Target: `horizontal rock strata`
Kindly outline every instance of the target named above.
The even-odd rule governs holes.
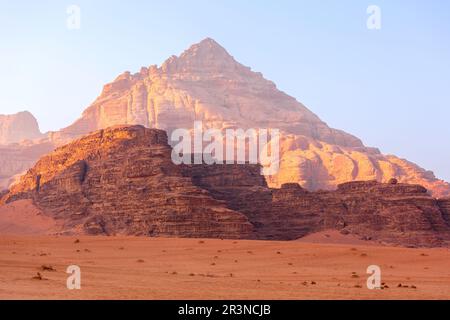
[[[376,181],[359,181],[340,184],[335,191],[308,191],[296,183],[283,184],[280,188],[269,188],[259,165],[242,164],[228,165],[174,165],[171,159],[171,150],[164,130],[147,129],[142,126],[121,126],[98,131],[57,149],[37,162],[2,198],[2,202],[10,203],[22,199],[31,199],[40,210],[63,225],[62,234],[88,234],[157,236],[294,240],[316,232],[332,229],[364,239],[404,246],[446,246],[450,240],[450,226],[449,221],[450,199],[435,200],[423,186],[399,183],[395,178],[386,183],[380,183]]]
[[[167,137],[164,131],[149,129],[139,126],[124,128],[113,128],[99,131],[58,149],[43,158],[12,188],[2,201],[10,202],[20,199],[32,199],[36,205],[56,220],[64,220],[64,233],[76,233],[114,235],[170,236],[181,237],[246,238],[251,237],[252,226],[244,215],[226,208],[223,204],[209,196],[208,192],[193,185],[190,178],[183,177],[179,167],[173,164],[170,157],[171,149],[167,142]]]

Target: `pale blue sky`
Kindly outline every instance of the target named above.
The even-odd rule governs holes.
[[[241,0],[101,1],[97,0],[43,1],[0,0],[0,115],[29,109],[38,119],[43,131],[59,129],[73,122],[101,91],[102,86],[126,70],[134,72],[145,66],[161,63],[172,54],[179,54],[190,45],[206,37],[212,37],[220,43],[239,61],[261,72],[281,89],[301,101],[330,125],[359,136],[368,146],[377,146],[385,153],[391,153],[407,158],[436,173],[440,177],[450,180],[450,2],[445,0],[418,1],[412,0],[359,0],[283,1]],[[81,7],[81,30],[69,31],[66,27],[66,7],[72,3]],[[366,8],[373,3],[382,9],[382,29],[378,31],[368,30]]]

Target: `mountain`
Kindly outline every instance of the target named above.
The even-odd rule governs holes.
[[[15,181],[20,175],[24,173],[35,164],[36,161],[43,155],[53,151],[55,147],[54,144],[49,141],[44,140],[44,141],[37,143],[26,143],[18,144],[0,145],[0,192],[5,189]]]
[[[142,126],[118,126],[98,131],[66,145],[43,157],[6,193],[0,196],[11,216],[15,204],[23,210],[23,201],[31,200],[37,208],[29,207],[30,212],[20,212],[19,216],[32,217],[53,231],[62,234],[121,235],[257,239],[274,240],[292,240],[325,230],[337,230],[343,234],[351,234],[365,240],[374,240],[396,245],[434,247],[447,245],[450,241],[450,199],[435,200],[423,186],[400,184],[394,179],[385,185],[375,181],[363,182],[352,182],[340,185],[336,191],[308,192],[296,183],[286,184],[279,189],[269,188],[257,165],[244,164],[222,165],[174,165],[171,159],[171,149],[165,132],[158,129],[148,129]],[[0,220],[0,230],[17,228],[17,224],[11,224],[11,219],[3,219],[5,226]],[[32,212],[42,212],[41,218]]]
[[[242,128],[277,128],[291,134],[307,136],[328,143],[351,147],[364,147],[359,139],[341,131],[330,128],[308,109],[293,98],[278,90],[275,84],[263,78],[262,74],[253,72],[248,68],[235,61],[218,43],[211,39],[206,39],[186,50],[180,57],[172,56],[161,67],[153,66],[142,68],[139,73],[133,74],[126,72],[104,87],[102,94],[83,114],[80,119],[60,133],[62,137],[70,137],[118,124],[139,125],[171,131],[176,128],[192,128],[194,120],[201,120],[206,127],[221,128],[237,127]]]
[[[386,182],[393,178],[406,183],[420,184],[432,191],[435,196],[450,196],[450,184],[436,178],[432,172],[423,169],[413,163],[395,156],[381,154],[378,149],[365,147],[359,139],[347,133],[329,127],[313,113],[295,99],[277,89],[274,83],[265,79],[262,75],[239,63],[216,42],[209,38],[192,46],[178,57],[172,56],[159,67],[153,65],[135,74],[125,72],[104,88],[102,93],[74,124],[53,135],[53,139],[58,142],[65,142],[92,131],[118,124],[139,125],[171,131],[176,128],[192,128],[194,120],[202,120],[205,128],[276,128],[281,130],[281,160],[279,174],[266,178],[272,187],[280,187],[283,183],[296,182],[311,190],[334,189],[340,183],[358,180],[375,180]]]
[[[270,186],[279,187],[286,183],[299,183],[308,190],[334,189],[341,183],[359,180],[375,180],[386,183],[393,177],[403,183],[422,184],[437,197],[450,196],[450,184],[435,177],[433,173],[422,168],[411,162],[392,155],[382,155],[378,149],[364,146],[361,140],[343,131],[331,128],[312,112],[294,98],[279,90],[274,83],[236,61],[226,50],[213,40],[208,38],[192,46],[179,56],[172,56],[160,66],[143,67],[138,73],[125,72],[104,87],[99,97],[85,110],[80,118],[67,128],[48,134],[48,140],[56,146],[61,145],[94,131],[116,125],[138,125],[165,130],[170,133],[177,128],[193,128],[194,121],[201,120],[205,128],[223,129],[228,128],[275,128],[281,131],[281,160],[279,174],[265,177]]]
[[[14,143],[18,143],[24,140],[32,140],[42,138],[43,136],[39,129],[38,123],[34,116],[30,112],[24,111],[26,112],[20,112],[16,114],[10,115],[0,115],[0,145],[4,145]]]
[[[244,238],[249,236],[252,228],[246,217],[235,211],[226,208],[223,203],[211,198],[207,192],[193,185],[190,179],[183,176],[181,168],[171,162],[171,149],[167,142],[167,134],[161,130],[147,129],[141,126],[126,127],[114,127],[91,134],[57,149],[39,160],[36,165],[13,186],[7,196],[7,203],[21,198],[30,199],[48,216],[58,221],[64,234],[117,235],[123,234],[144,236],[213,237]]]

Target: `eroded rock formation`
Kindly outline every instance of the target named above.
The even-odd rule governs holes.
[[[263,176],[259,165],[239,164],[231,165],[173,165],[171,158],[171,151],[165,131],[154,129],[147,129],[142,126],[125,126],[101,130],[62,147],[41,159],[2,198],[2,202],[7,203],[30,198],[38,208],[63,226],[62,232],[72,234],[82,233],[87,234],[195,237],[293,240],[315,232],[331,229],[369,239],[397,245],[414,246],[444,246],[450,239],[449,211],[450,199],[435,200],[423,186],[398,183],[395,179],[383,184],[376,181],[352,182],[339,185],[336,191],[309,192],[296,183],[285,184],[279,189],[269,188]]]
[[[201,120],[206,128],[224,129],[229,128],[273,128],[281,130],[281,162],[278,174],[266,178],[271,187],[279,187],[286,183],[299,183],[308,190],[335,189],[339,184],[350,181],[375,179],[383,183],[395,177],[401,182],[423,185],[437,197],[450,196],[450,184],[436,178],[434,174],[406,160],[381,154],[378,149],[365,147],[359,139],[347,133],[330,127],[294,98],[277,89],[274,83],[265,79],[262,75],[239,63],[212,39],[206,39],[187,50],[178,57],[172,56],[160,66],[143,67],[138,73],[125,72],[104,87],[102,93],[74,124],[60,131],[47,134],[49,141],[55,145],[62,145],[91,132],[115,125],[139,125],[171,131],[176,128],[192,129],[195,120]],[[17,169],[3,175],[3,185],[23,169],[17,165]],[[23,135],[19,134],[13,138],[21,140]],[[0,153],[0,164],[5,161]],[[13,130],[23,130],[21,125]],[[9,167],[16,165],[10,161]]]
[[[54,146],[50,141],[42,141],[45,136],[41,133],[36,118],[30,113],[26,111],[11,115],[0,115],[0,191],[6,189],[14,180],[17,175],[21,174],[27,170],[43,155],[53,150]]]
[[[317,232],[332,229],[338,230],[345,234],[354,234],[365,240],[373,240],[390,244],[406,246],[447,246],[450,242],[450,199],[437,200],[428,194],[427,189],[419,185],[400,184],[395,179],[386,184],[375,181],[358,181],[340,184],[336,191],[325,191],[309,192],[296,183],[283,184],[279,189],[268,188],[263,180],[254,179],[258,171],[254,166],[232,166],[232,168],[221,168],[226,166],[193,165],[185,168],[185,176],[192,176],[195,184],[209,191],[216,199],[225,201],[230,208],[244,213],[255,227],[255,235],[257,239],[292,240]],[[240,170],[240,175],[234,172]]]
[[[43,155],[50,152],[54,149],[54,145],[49,142],[42,142],[40,143],[24,143],[18,144],[0,145],[0,191],[7,189],[9,185],[14,182],[17,177],[24,173],[35,164],[38,159]]]
[[[450,223],[450,198],[445,198],[447,199],[440,199],[438,203],[441,210],[443,214],[444,219],[446,220],[449,225]]]
[[[180,168],[173,164],[170,157],[171,148],[167,143],[166,133],[160,130],[146,129],[140,125],[126,128],[119,127],[102,130],[60,148],[45,156],[15,184],[3,200],[8,203],[20,199],[32,199],[35,205],[57,221],[63,221],[62,233],[83,233],[87,234],[192,237],[209,237],[246,238],[251,237],[252,226],[244,215],[226,208],[225,205],[209,196],[208,192],[193,185],[190,178],[183,177]]]
[[[281,130],[281,167],[278,175],[267,177],[270,186],[277,187],[290,182],[299,183],[308,190],[335,189],[338,184],[350,181],[375,179],[383,183],[394,177],[405,183],[422,184],[439,197],[450,196],[450,184],[436,178],[433,174],[406,160],[381,154],[378,149],[365,147],[359,139],[347,133],[330,127],[294,98],[277,89],[276,85],[258,73],[239,63],[222,47],[212,39],[206,39],[187,50],[178,57],[172,56],[160,66],[143,67],[138,73],[125,72],[104,88],[102,93],[74,124],[52,135],[52,140],[58,143],[64,143],[87,133],[114,125],[139,124],[151,128],[158,128],[170,132],[176,128],[192,129],[195,120],[201,120],[205,128],[223,129],[228,128],[275,128]]]

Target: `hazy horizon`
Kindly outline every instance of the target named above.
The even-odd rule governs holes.
[[[0,114],[9,114],[27,110],[35,115],[43,132],[62,128],[74,122],[100,93],[103,86],[125,71],[138,72],[141,66],[159,65],[172,55],[178,55],[191,45],[207,37],[215,39],[238,61],[274,81],[279,89],[294,97],[332,127],[343,130],[360,138],[368,146],[378,147],[384,153],[398,155],[434,172],[440,178],[450,181],[450,148],[446,147],[450,132],[447,122],[450,117],[450,60],[450,3],[437,2],[424,3],[419,1],[351,1],[314,3],[305,1],[268,2],[262,6],[236,1],[194,1],[189,4],[178,0],[168,3],[153,1],[147,3],[111,1],[78,1],[71,3],[60,1],[46,1],[42,3],[8,2],[0,0],[3,9],[0,13],[0,52]],[[369,30],[365,24],[369,16],[365,10],[372,4],[379,6],[382,14],[381,30]],[[66,8],[72,3],[81,8],[80,30],[68,30]]]

